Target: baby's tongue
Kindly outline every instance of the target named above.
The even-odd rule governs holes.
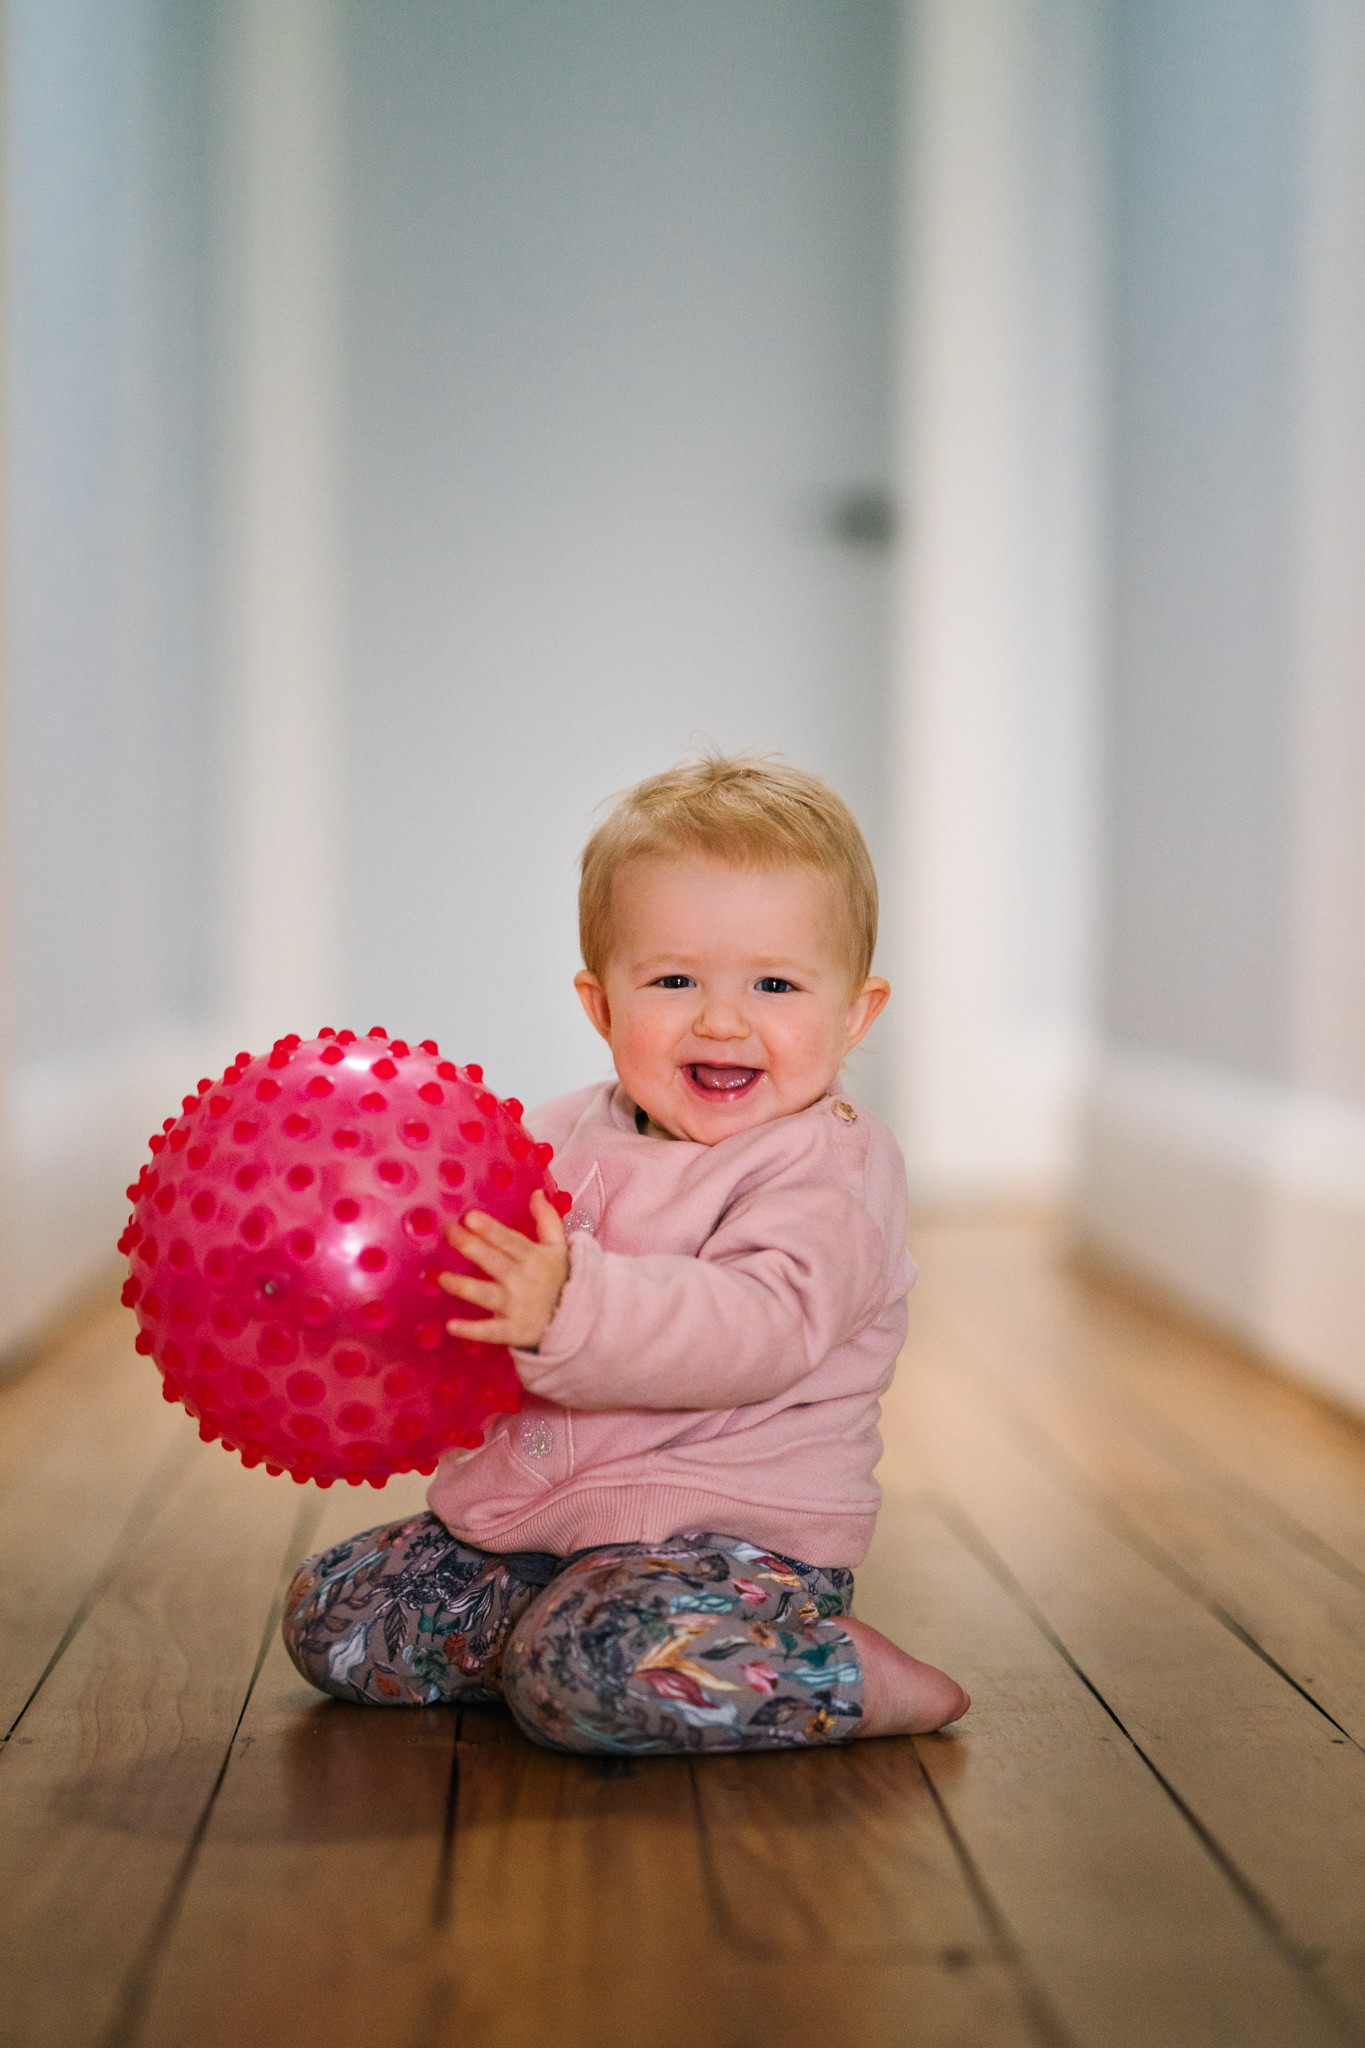
[[[734,1092],[746,1086],[755,1079],[761,1070],[746,1066],[693,1064],[690,1071],[698,1088],[719,1094]]]

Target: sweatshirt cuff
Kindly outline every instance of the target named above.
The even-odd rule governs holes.
[[[557,1398],[550,1383],[562,1368],[570,1366],[579,1355],[598,1316],[603,1282],[603,1253],[593,1238],[585,1232],[576,1232],[568,1241],[570,1270],[554,1314],[536,1350],[512,1349],[512,1355],[519,1377],[530,1391],[553,1400]]]

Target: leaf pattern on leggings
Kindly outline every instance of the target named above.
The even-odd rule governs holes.
[[[603,1545],[565,1559],[546,1585],[517,1577],[517,1554],[505,1558],[464,1544],[429,1512],[363,1533],[302,1563],[287,1598],[284,1634],[292,1657],[310,1682],[343,1699],[386,1705],[507,1700],[523,1729],[539,1742],[558,1749],[641,1754],[809,1746],[847,1739],[861,1715],[862,1674],[851,1638],[839,1623],[853,1601],[852,1572],[803,1564],[727,1535],[689,1532],[652,1545]]]

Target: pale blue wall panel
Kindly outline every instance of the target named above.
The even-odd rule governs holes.
[[[1269,0],[1121,0],[1113,10],[1115,256],[1111,559],[1112,622],[1109,748],[1108,1027],[1120,1038],[1270,1076],[1283,1074],[1286,1055],[1294,606],[1299,568],[1295,545],[1296,305],[1304,143],[1301,11]]]
[[[210,9],[180,0],[19,0],[9,9],[7,189],[10,225],[7,511],[10,703],[8,824],[15,898],[12,1000],[18,1058],[77,1052],[205,1014],[213,987],[217,727],[205,605],[210,451],[206,410],[212,333],[208,280]]]

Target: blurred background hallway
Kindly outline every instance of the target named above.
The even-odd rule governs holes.
[[[572,999],[574,857],[599,800],[695,742],[776,749],[831,776],[866,820],[888,898],[882,961],[897,997],[851,1084],[897,1125],[923,1204],[1060,1206],[1092,1249],[1358,1408],[1365,1394],[1365,17],[1351,0],[785,0],[783,5],[293,0],[10,0],[6,13],[4,1344],[17,1347],[102,1266],[146,1131],[215,1057],[324,1019],[441,1036],[529,1101],[595,1076],[602,1061]]]

